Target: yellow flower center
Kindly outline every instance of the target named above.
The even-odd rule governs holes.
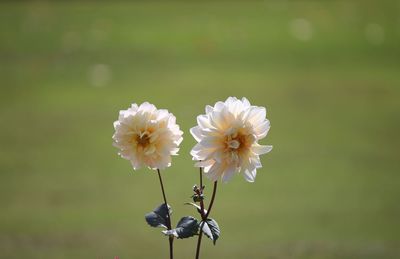
[[[150,138],[148,134],[146,133],[148,132],[145,132],[141,133],[142,134],[136,136],[136,140],[137,144],[143,147],[144,148],[149,145],[150,141]]]
[[[255,140],[255,137],[251,134],[245,134],[248,132],[243,132],[245,131],[238,129],[240,130],[236,130],[230,134],[227,135],[225,141],[225,147],[228,151],[232,152],[239,153],[246,150],[247,149],[249,149]]]
[[[241,144],[238,140],[234,139],[232,140],[231,140],[227,142],[227,146],[232,149],[237,149],[239,148]]]

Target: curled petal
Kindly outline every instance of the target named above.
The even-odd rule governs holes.
[[[265,137],[267,134],[270,128],[270,121],[268,120],[266,120],[260,124],[256,127],[254,128],[255,134],[257,138],[257,139],[261,139]]]
[[[210,123],[209,118],[207,115],[200,115],[197,117],[197,121],[200,128],[210,128],[212,127]]]
[[[268,145],[261,145],[255,144],[252,146],[252,150],[255,154],[260,155],[265,154],[271,151],[272,150],[272,146]]]
[[[190,130],[190,132],[195,139],[196,141],[200,142],[201,140],[202,135],[201,134],[201,130],[199,126],[194,126],[196,127],[192,127]]]
[[[243,97],[241,100],[243,104],[244,108],[249,108],[251,106],[250,103],[247,98]]]
[[[156,111],[156,107],[154,105],[147,102],[145,102],[141,104],[138,109],[139,110],[150,112]]]
[[[219,102],[221,101],[217,102],[214,106],[214,111],[220,111],[225,107],[225,103],[223,102]]]
[[[266,117],[266,109],[263,107],[252,106],[247,112],[246,117],[246,119],[254,126],[252,127],[256,127],[264,121]]]
[[[197,156],[198,153],[204,150],[203,146],[199,143],[197,143],[192,149],[190,153],[193,156]],[[198,160],[202,160],[200,159],[195,159]]]
[[[207,114],[213,111],[214,108],[212,106],[208,105],[206,105],[205,110],[206,114]]]
[[[246,181],[250,182],[254,182],[256,177],[256,169],[252,170],[254,171],[250,171],[247,169],[245,170],[244,171],[243,175]]]

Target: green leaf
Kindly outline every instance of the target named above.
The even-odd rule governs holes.
[[[182,218],[179,221],[176,228],[171,230],[167,230],[161,231],[166,235],[172,235],[180,239],[187,238],[191,237],[197,234],[198,230],[198,220],[195,218],[190,216],[186,216]]]
[[[216,242],[220,235],[220,229],[217,222],[214,219],[210,218],[205,221],[203,221],[199,224],[203,224],[202,230],[205,235],[213,241],[213,242],[215,246]],[[201,228],[201,225],[200,226]]]
[[[145,215],[146,222],[151,226],[154,227],[162,227],[167,228],[168,212],[168,210],[171,215],[172,211],[171,208],[169,205],[161,204],[161,205],[154,209],[155,210]]]
[[[183,203],[186,205],[191,205],[196,208],[197,208],[197,210],[201,215],[201,207],[200,206],[196,204],[191,202]],[[204,214],[207,214],[207,210],[205,208],[204,210]]]

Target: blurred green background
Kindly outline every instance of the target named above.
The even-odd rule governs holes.
[[[121,109],[125,109],[132,103],[151,102],[174,113],[185,134],[179,157],[173,158],[173,166],[163,173],[168,198],[174,209],[173,222],[183,215],[195,215],[195,210],[182,204],[190,200],[191,188],[198,180],[198,171],[193,166],[189,152],[194,143],[189,131],[206,104],[212,104],[229,96],[246,97],[255,105],[266,106],[272,126],[269,135],[262,143],[274,145],[274,151],[262,157],[263,164],[253,185],[238,177],[220,186],[212,214],[223,230],[215,248],[208,239],[203,244],[201,258],[400,258],[400,165],[399,161],[400,101],[400,1],[283,1],[255,2],[243,1],[111,2],[1,2],[0,10],[0,258],[167,258],[167,239],[156,229],[149,228],[144,221],[144,214],[160,204],[162,199],[156,174],[146,168],[134,173],[128,161],[121,159],[112,145],[113,123]],[[176,258],[194,258],[196,238],[175,241]],[[211,183],[206,181],[208,192],[210,196]]]

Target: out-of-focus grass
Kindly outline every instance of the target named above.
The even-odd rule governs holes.
[[[254,184],[248,184],[240,177],[220,186],[213,214],[222,228],[222,236],[215,247],[209,242],[204,242],[202,258],[396,258],[400,256],[400,211],[399,140],[400,120],[400,3],[393,1],[300,1],[187,3],[183,2],[170,3],[46,2],[0,3],[0,119],[0,258],[114,258],[164,258],[167,254],[167,242],[158,230],[147,227],[142,216],[162,201],[156,175],[145,169],[133,173],[128,162],[119,158],[111,145],[112,125],[119,111],[134,102],[149,101],[174,113],[186,135],[179,155],[173,161],[173,167],[164,172],[168,198],[174,209],[173,220],[196,213],[182,204],[189,199],[198,174],[188,153],[194,142],[188,131],[205,106],[230,96],[247,96],[254,105],[267,106],[272,126],[269,136],[262,142],[274,145],[274,151],[262,158],[263,165]],[[195,239],[176,241],[176,258],[194,258]]]

